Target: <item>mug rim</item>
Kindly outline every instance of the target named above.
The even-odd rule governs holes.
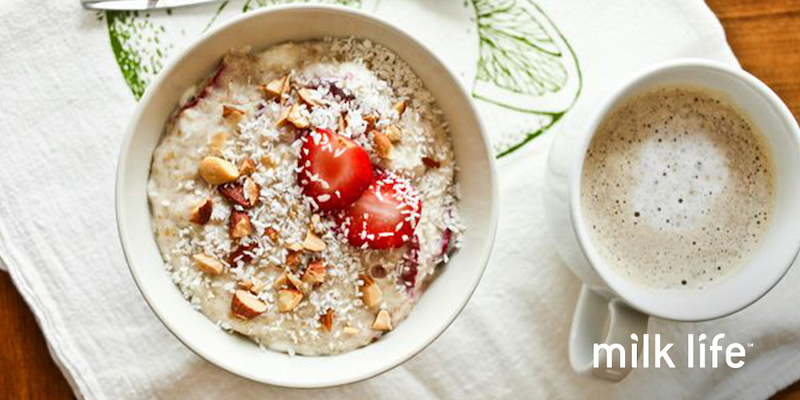
[[[648,79],[675,70],[697,68],[721,73],[740,81],[766,100],[792,134],[790,139],[800,149],[800,130],[794,117],[786,105],[767,85],[751,74],[737,66],[731,66],[714,60],[695,58],[679,58],[665,61],[646,68],[614,89],[603,101],[602,105],[593,112],[586,127],[582,130],[584,134],[578,141],[577,159],[570,174],[568,202],[570,221],[581,251],[591,266],[614,297],[620,298],[631,307],[643,313],[665,319],[689,322],[702,321],[720,318],[738,312],[756,302],[778,284],[797,258],[800,251],[800,234],[795,238],[791,261],[771,268],[779,272],[766,288],[748,293],[746,300],[711,309],[704,304],[692,309],[675,310],[671,305],[657,306],[646,304],[631,291],[630,286],[636,286],[640,289],[646,286],[632,282],[625,282],[625,278],[612,270],[609,264],[599,255],[586,227],[580,197],[583,167],[587,150],[600,125],[611,112],[624,101],[647,90],[636,87]],[[690,293],[699,295],[705,290],[683,291],[676,290],[672,295],[679,296]],[[718,91],[714,84],[696,85],[714,92]],[[736,272],[725,278],[733,277],[749,267],[749,261]],[[713,288],[727,284],[723,281],[713,284]],[[652,292],[661,291],[667,293],[663,289],[653,289]],[[757,248],[764,246],[763,241]]]

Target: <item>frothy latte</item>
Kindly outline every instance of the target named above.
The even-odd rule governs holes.
[[[759,244],[766,231],[772,212],[775,189],[775,166],[765,138],[736,108],[715,94],[689,87],[662,87],[629,99],[606,117],[595,134],[585,156],[581,184],[581,203],[590,235],[601,256],[619,273],[643,285],[661,289],[702,289],[739,269]]]

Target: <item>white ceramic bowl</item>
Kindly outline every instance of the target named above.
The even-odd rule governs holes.
[[[471,99],[455,77],[431,51],[392,25],[368,14],[340,7],[304,6],[284,6],[249,13],[207,34],[190,46],[162,71],[151,84],[142,98],[126,133],[118,163],[116,190],[116,210],[119,233],[129,267],[141,292],[158,317],[180,341],[203,358],[231,372],[260,382],[289,387],[322,387],[344,384],[368,378],[393,368],[419,352],[439,336],[462,310],[477,285],[486,266],[492,248],[498,216],[498,200],[494,161],[489,143]],[[185,90],[208,75],[229,49],[247,46],[259,50],[281,42],[321,38],[327,36],[365,38],[389,47],[412,67],[436,99],[450,124],[457,163],[460,169],[459,180],[462,196],[460,210],[468,229],[463,238],[463,245],[427,290],[408,318],[395,329],[373,344],[341,355],[316,357],[290,356],[276,352],[259,350],[257,346],[245,338],[223,332],[203,315],[192,308],[169,278],[152,233],[151,218],[146,191],[152,155],[166,122]]]

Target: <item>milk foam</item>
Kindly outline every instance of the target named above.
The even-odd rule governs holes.
[[[618,272],[644,285],[659,288],[679,288],[702,289],[739,269],[758,245],[766,230],[771,213],[774,193],[774,165],[765,140],[738,111],[715,95],[687,87],[664,87],[631,99],[611,113],[601,125],[589,147],[584,164],[581,188],[582,205],[592,238],[602,257]]]

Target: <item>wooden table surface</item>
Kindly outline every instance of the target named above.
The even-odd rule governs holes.
[[[717,13],[725,28],[730,43],[744,68],[760,78],[773,88],[789,106],[795,115],[800,115],[800,0],[708,0],[710,7]],[[57,400],[74,398],[71,389],[50,357],[42,335],[33,316],[5,273],[0,273],[0,364],[0,399],[38,399]],[[775,400],[800,400],[800,381],[774,397]]]

